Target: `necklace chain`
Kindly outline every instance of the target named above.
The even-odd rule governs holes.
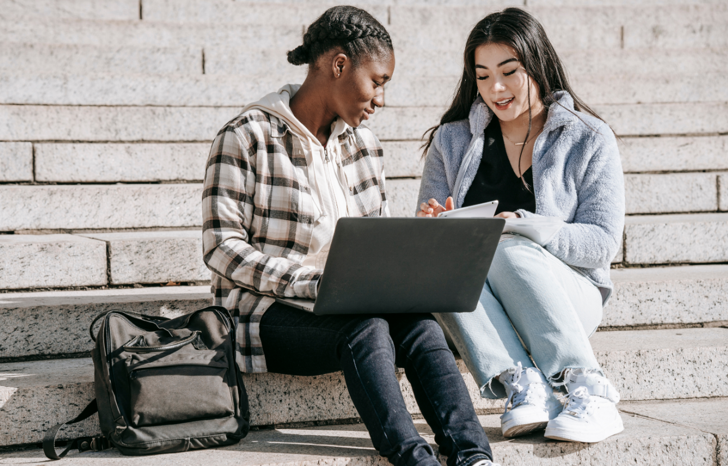
[[[505,133],[501,131],[502,135],[512,144],[515,146],[522,146],[526,144],[538,136],[543,128],[541,128],[541,129],[533,134],[529,139],[524,142],[521,142],[517,143],[510,139]]]

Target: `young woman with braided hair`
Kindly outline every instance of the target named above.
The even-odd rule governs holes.
[[[207,165],[203,198],[203,259],[212,272],[213,303],[227,307],[235,315],[239,366],[243,372],[269,372],[307,376],[343,371],[350,396],[369,432],[376,449],[394,465],[439,465],[431,446],[418,434],[401,393],[394,365],[404,368],[418,404],[450,466],[491,466],[492,454],[462,378],[439,325],[432,316],[411,314],[376,316],[376,308],[367,316],[318,316],[275,302],[275,297],[315,298],[338,217],[352,216],[389,216],[380,143],[370,130],[359,125],[384,104],[383,85],[392,78],[395,62],[391,39],[383,26],[364,10],[341,5],[328,10],[307,29],[303,44],[288,54],[289,63],[310,66],[303,85],[288,85],[244,108],[242,113],[223,127],[213,143]]]
[[[564,441],[597,442],[624,430],[616,405],[620,396],[603,372],[588,341],[602,319],[602,309],[613,289],[608,270],[621,242],[625,209],[623,177],[616,139],[609,126],[574,94],[558,57],[537,19],[519,8],[510,8],[487,16],[474,27],[466,43],[463,75],[453,104],[430,135],[420,194],[419,217],[429,217],[445,210],[499,199],[499,217],[552,218],[563,222],[559,231],[543,245],[519,235],[503,235],[495,255],[477,309],[471,313],[438,314],[438,319],[448,333],[480,387],[481,395],[487,398],[507,397],[506,411],[501,418],[502,433],[508,438],[545,429],[545,437]],[[554,397],[553,388],[564,386],[569,393],[564,406]]]

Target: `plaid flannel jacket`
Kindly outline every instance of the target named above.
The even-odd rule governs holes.
[[[203,223],[203,260],[212,273],[213,304],[228,308],[236,320],[237,362],[242,372],[263,372],[267,370],[259,333],[259,324],[263,314],[275,300],[270,296],[316,298],[318,280],[323,271],[300,265],[309,250],[316,213],[307,174],[307,162],[300,138],[291,131],[285,121],[258,109],[251,109],[236,117],[221,129],[213,143],[207,163],[202,203]],[[343,166],[349,183],[349,206],[359,216],[389,216],[385,187],[381,145],[369,128],[349,128],[337,138],[341,148]]]

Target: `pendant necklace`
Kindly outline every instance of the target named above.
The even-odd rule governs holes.
[[[541,128],[538,132],[534,133],[529,139],[524,142],[521,142],[517,143],[511,140],[505,133],[501,132],[502,135],[512,144],[517,147],[522,146],[526,144],[538,136],[543,128]]]

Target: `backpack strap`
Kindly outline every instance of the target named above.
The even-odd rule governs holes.
[[[62,452],[58,453],[55,448],[56,438],[59,431],[63,426],[77,423],[90,417],[98,411],[96,400],[94,398],[75,419],[56,425],[47,431],[43,440],[43,448],[45,456],[52,460],[58,460],[64,457],[71,450],[76,448],[80,451],[93,450],[100,451],[111,447],[110,442],[105,437],[85,437],[72,440]]]

